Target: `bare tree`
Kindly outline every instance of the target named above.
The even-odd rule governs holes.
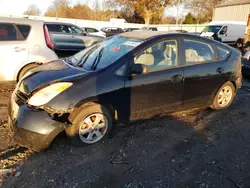
[[[41,15],[41,11],[40,10],[35,4],[30,4],[32,5],[29,5],[26,11],[25,10],[23,14],[26,15]]]
[[[60,17],[67,17],[70,10],[69,3],[69,1],[67,0],[54,0],[52,3],[51,7],[50,5],[49,7],[45,14],[45,16]]]

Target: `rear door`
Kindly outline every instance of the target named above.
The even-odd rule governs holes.
[[[206,41],[200,40],[193,38],[184,38],[183,41],[183,54],[185,54],[186,61],[184,67],[184,89],[183,102],[184,108],[193,108],[197,107],[210,105],[212,100],[215,93],[223,83],[224,83],[229,79],[229,75],[226,71],[226,63],[225,59],[220,60],[217,50],[212,44]]]
[[[22,25],[17,26],[13,24],[9,23],[0,23],[0,81],[9,80],[15,80],[15,72],[18,67],[26,62],[28,58],[28,46],[26,40],[30,30],[30,26],[25,26],[25,24],[22,28]],[[26,34],[25,34],[24,30],[21,29],[25,27],[26,27]],[[24,36],[23,37],[22,33],[19,31],[18,26],[22,32],[23,31]]]

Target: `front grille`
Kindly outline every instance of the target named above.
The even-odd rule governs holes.
[[[21,104],[26,103],[29,98],[27,95],[18,90],[17,90],[15,94],[16,96],[16,100],[14,100],[18,103],[16,104]]]

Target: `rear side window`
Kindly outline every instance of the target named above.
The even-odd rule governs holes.
[[[17,32],[15,28],[12,24],[4,23],[0,23],[0,41],[13,41],[18,40],[17,37],[18,39],[17,35]]]
[[[222,47],[218,46],[215,48],[217,48],[219,56],[220,59],[224,59],[228,56],[229,52],[228,50]]]
[[[86,28],[87,32],[90,33],[98,32],[99,31],[93,28]]]
[[[216,58],[214,52],[212,48],[209,44],[198,41],[192,40],[184,40],[185,55],[186,59],[186,64],[188,65],[210,62],[216,60]]]
[[[60,25],[55,25],[49,24],[47,25],[46,25],[48,29],[49,32],[62,32]]]
[[[29,25],[20,25],[16,24],[16,25],[23,36],[25,40],[26,39],[27,39],[28,36],[30,32],[31,28]]]

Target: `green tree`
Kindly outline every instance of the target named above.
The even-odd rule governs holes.
[[[185,18],[185,19],[183,23],[186,24],[196,24],[197,20],[196,22],[196,18],[192,13],[188,13]]]
[[[197,19],[197,23],[199,23],[208,22],[212,20],[213,13],[213,9],[215,5],[228,1],[226,0],[186,0],[185,3],[186,8],[191,9],[193,13]]]
[[[140,14],[144,19],[145,24],[149,24],[154,15],[155,14],[159,14],[163,15],[163,14],[165,7],[172,4],[172,1],[170,0],[128,0],[109,0],[109,5],[114,6],[112,7],[124,9],[126,7],[128,7],[132,12],[136,12]]]

